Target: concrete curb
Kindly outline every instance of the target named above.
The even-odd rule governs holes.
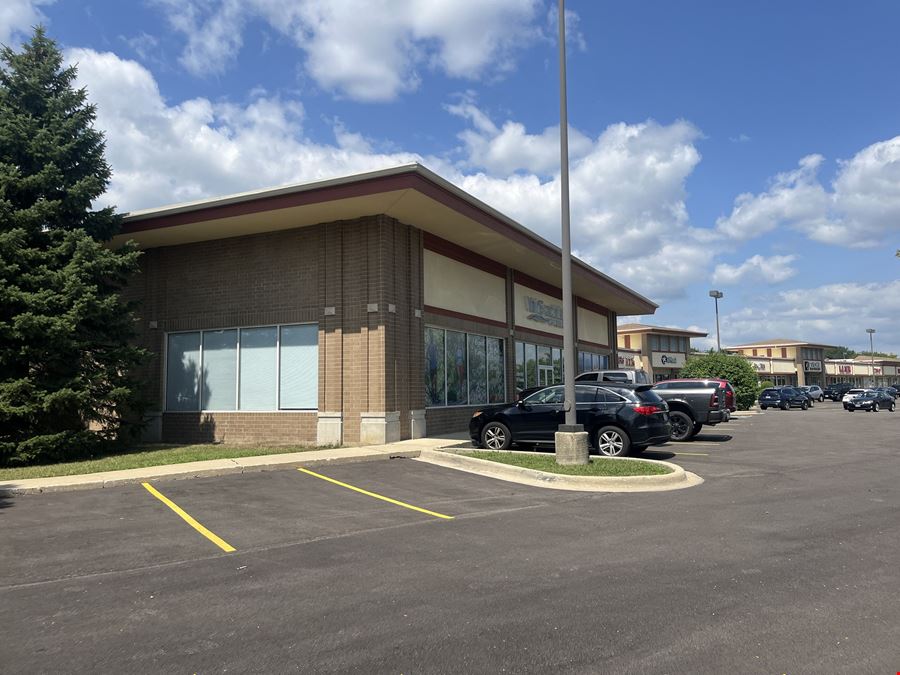
[[[276,470],[299,467],[310,467],[369,461],[418,457],[421,449],[415,448],[401,450],[394,446],[367,447],[320,450],[229,459],[220,459],[98,473],[44,478],[27,479],[0,483],[0,495],[16,495],[113,487],[147,481],[185,479]]]
[[[577,476],[569,476],[538,471],[465,456],[452,451],[423,449],[416,460],[444,467],[481,475],[497,479],[538,487],[562,490],[604,492],[639,492],[677,490],[692,487],[703,483],[703,479],[698,475],[685,471],[682,467],[668,462],[634,458],[621,458],[627,461],[644,462],[664,465],[672,469],[672,473],[655,476],[609,477]]]

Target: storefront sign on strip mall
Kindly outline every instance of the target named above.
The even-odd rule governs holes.
[[[529,320],[541,323],[545,323],[559,328],[563,328],[563,314],[561,305],[551,305],[538,298],[527,296],[525,299],[526,307],[530,313],[527,317]]]
[[[818,360],[804,360],[804,370],[807,372],[822,372],[822,362]]]
[[[838,372],[841,374],[851,374],[852,372],[852,365],[846,364],[842,364],[838,366]]]
[[[680,368],[684,366],[685,362],[685,355],[681,353],[671,353],[653,352],[651,358],[651,363],[654,368]]]

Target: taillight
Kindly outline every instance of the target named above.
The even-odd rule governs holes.
[[[652,415],[663,410],[655,405],[642,405],[640,406],[635,406],[634,410],[637,414],[644,415]]]
[[[710,408],[718,408],[718,394],[714,392],[711,396],[710,401]]]

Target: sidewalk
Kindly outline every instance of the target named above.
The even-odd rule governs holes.
[[[408,440],[385,445],[316,450],[301,452],[226,459],[210,460],[98,473],[7,481],[0,481],[0,495],[7,495],[103,488],[154,480],[204,477],[282,469],[300,466],[308,467],[356,462],[418,457],[423,450],[431,450],[468,443],[466,434],[456,434],[443,437]]]

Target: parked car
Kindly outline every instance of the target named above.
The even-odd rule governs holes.
[[[811,385],[807,386],[800,386],[795,388],[807,394],[812,401],[824,402],[825,394],[822,388],[817,385]]]
[[[842,399],[845,394],[851,389],[853,389],[853,385],[846,383],[834,383],[826,386],[823,391],[825,396],[835,402]]]
[[[704,425],[715,425],[728,420],[730,414],[725,402],[727,389],[721,385],[722,380],[682,379],[684,380],[669,380],[658,383],[653,387],[660,397],[666,400],[669,406],[669,417],[672,427],[672,441],[688,441],[698,433]]]
[[[883,408],[888,410],[893,413],[896,408],[896,403],[893,397],[884,391],[873,390],[869,390],[861,394],[850,399],[845,405],[845,409],[851,412],[858,410],[866,410],[872,412],[877,412]]]
[[[651,445],[658,445],[668,441],[671,433],[668,404],[652,390],[651,385],[631,385],[614,383],[576,384],[576,419],[588,432],[591,444],[600,454],[608,456],[621,456],[640,451]],[[473,445],[491,450],[507,449],[513,444],[526,447],[542,444],[553,444],[555,432],[564,421],[564,388],[562,384],[543,388],[516,402],[482,407],[474,412],[469,424],[469,432]]]
[[[791,387],[764,388],[759,397],[759,402],[761,410],[765,410],[770,407],[777,407],[783,410],[786,410],[791,407],[796,407],[805,410],[809,408],[810,403],[806,394],[802,393]]]
[[[809,387],[801,386],[791,387],[803,395],[807,397],[810,407],[814,407],[814,404],[817,399],[809,390]]]
[[[580,374],[575,378],[576,382],[612,382],[636,384],[649,384],[650,382],[648,373],[644,370],[630,369],[621,369],[611,370],[606,370],[590,371]]]
[[[868,389],[857,388],[848,390],[842,397],[842,402],[844,409],[847,409],[847,404],[850,399],[865,393]]]
[[[898,390],[892,386],[885,387],[876,387],[875,390],[883,392],[889,395],[894,399],[896,399],[898,394]]]

